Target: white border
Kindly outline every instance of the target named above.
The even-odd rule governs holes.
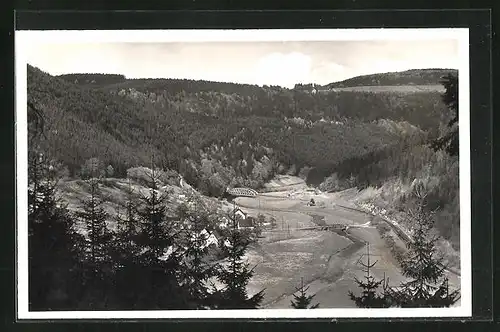
[[[16,156],[17,198],[17,319],[115,319],[168,318],[172,319],[187,318],[368,318],[384,317],[399,318],[434,317],[472,317],[471,241],[470,226],[471,220],[469,106],[469,29],[450,29],[320,29],[280,30],[142,30],[28,31],[15,31],[15,58],[16,110],[15,118],[16,138]],[[126,311],[70,311],[30,312],[28,306],[28,268],[27,185],[27,55],[31,44],[40,43],[61,43],[158,42],[193,42],[314,41],[435,40],[438,39],[455,39],[459,41],[459,100],[460,178],[461,306],[453,308],[389,309],[324,309],[306,310],[284,309],[234,310],[214,310]]]

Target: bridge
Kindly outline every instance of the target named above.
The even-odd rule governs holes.
[[[229,189],[229,188],[225,191],[230,195],[235,196],[252,197],[256,197],[258,194],[258,192],[252,189],[248,188],[233,188]]]

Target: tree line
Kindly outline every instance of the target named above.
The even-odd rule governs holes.
[[[83,200],[80,211],[70,212],[57,194],[57,166],[46,155],[32,151],[30,156],[28,200],[29,248],[29,282],[30,310],[98,310],[141,309],[192,309],[257,308],[263,298],[264,290],[250,296],[245,288],[253,274],[253,268],[242,259],[252,239],[249,233],[237,227],[237,217],[230,214],[226,216],[230,221],[220,245],[223,259],[214,259],[207,242],[219,216],[215,217],[205,210],[193,210],[182,204],[173,214],[168,212],[165,204],[166,194],[158,189],[159,182],[155,171],[151,173],[148,193],[135,196],[129,186],[124,212],[114,216],[106,211],[100,188],[101,184],[98,174],[94,174],[86,180],[89,187],[89,197]],[[113,218],[118,222],[118,230],[111,231],[107,222]]]

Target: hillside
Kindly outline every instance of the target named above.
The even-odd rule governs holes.
[[[434,91],[374,94],[366,91],[340,91],[321,94],[271,87],[186,80],[156,79],[124,80],[116,75],[66,75],[56,78],[29,65],[28,70],[28,100],[45,115],[45,128],[39,148],[55,158],[65,166],[70,177],[79,178],[91,158],[96,158],[101,170],[112,170],[110,176],[125,177],[129,168],[140,166],[150,166],[152,162],[164,169],[169,169],[182,175],[188,183],[205,195],[221,196],[227,187],[244,186],[259,189],[277,174],[299,175],[311,185],[322,185],[326,190],[383,185],[387,179],[398,175],[405,183],[423,175],[420,168],[437,163],[433,152],[418,147],[428,139],[443,134],[451,114],[442,101],[441,93]],[[436,192],[441,207],[456,200],[458,187],[454,183],[441,185],[448,190]],[[400,77],[414,77],[416,73],[426,73],[426,82],[442,74],[439,70],[401,72]],[[453,204],[446,208],[454,221],[458,213]],[[82,78],[95,80],[96,84],[82,84]],[[457,232],[443,229],[451,237],[456,237]],[[80,84],[73,83],[80,76]]]
[[[432,84],[427,85],[385,85],[363,86],[354,86],[350,87],[334,88],[333,90],[338,92],[341,91],[370,92],[373,93],[405,93],[436,92],[443,93],[445,90],[442,85]]]
[[[433,235],[442,235],[434,251],[432,243],[420,245],[429,252],[422,257],[442,256],[456,271],[460,269],[458,158],[445,140],[456,132],[458,80],[452,76],[444,83],[445,93],[436,88],[408,89],[409,85],[398,85],[379,93],[362,86],[323,91],[174,79],[128,79],[121,75],[72,74],[55,77],[28,65],[28,225],[29,231],[30,308],[36,310],[75,308],[79,310],[288,308],[300,282],[313,292],[322,307],[353,307],[359,304],[351,295],[363,273],[359,263],[366,246],[380,260],[371,273],[378,278],[389,278],[395,287],[408,281],[408,270],[415,262],[409,241],[424,242]],[[258,190],[257,197],[229,197],[228,187],[250,187]],[[446,270],[446,289],[460,289],[459,276]],[[453,305],[456,292],[446,293],[446,301]],[[423,226],[433,231],[425,234],[414,229]],[[422,208],[414,219],[412,213],[417,205]],[[433,260],[425,266],[439,266],[439,260]]]
[[[190,184],[211,195],[220,195],[226,186],[241,185],[258,188],[276,173],[290,171],[297,174],[305,167],[331,168],[346,161],[396,144],[410,134],[394,131],[374,119],[384,118],[396,124],[402,121],[425,130],[443,116],[439,111],[445,108],[437,95],[393,95],[378,97],[369,94],[349,92],[327,95],[321,97],[274,87],[261,88],[256,86],[183,80],[127,80],[123,82],[106,84],[74,84],[72,76],[54,77],[30,66],[28,72],[28,98],[46,115],[46,126],[42,147],[67,166],[70,176],[78,176],[84,162],[91,158],[98,158],[104,166],[111,165],[116,176],[124,176],[129,167],[151,164],[153,155],[156,163],[180,172]],[[417,128],[410,133],[423,139],[427,133]],[[419,104],[422,100],[433,101],[434,107]],[[420,112],[413,111],[418,103]]]
[[[357,87],[366,86],[403,86],[408,85],[412,86],[425,85],[440,85],[442,77],[450,73],[457,75],[457,70],[451,69],[414,69],[401,72],[397,72],[381,73],[359,76],[338,82],[334,82],[324,86],[330,89],[335,88]]]

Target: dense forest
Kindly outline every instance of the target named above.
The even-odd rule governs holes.
[[[73,83],[78,75],[66,75],[61,78],[51,76],[30,66],[28,70],[28,92],[30,103],[45,113],[47,129],[44,134],[45,149],[67,166],[70,176],[76,176],[86,160],[97,156],[106,165],[112,165],[116,176],[124,176],[128,168],[149,163],[152,155],[162,159],[163,166],[177,170],[192,184],[199,188],[210,187],[219,182],[229,185],[244,185],[256,188],[278,171],[291,171],[298,174],[303,167],[331,168],[344,162],[400,144],[401,140],[416,136],[423,138],[439,135],[439,125],[447,115],[447,110],[438,93],[418,93],[409,95],[348,92],[313,95],[309,93],[280,88],[184,80],[132,80],[104,85],[82,85]],[[96,81],[103,82],[102,75],[96,75]],[[90,79],[91,75],[83,75],[82,79]],[[216,193],[221,188],[214,188],[211,192]],[[110,80],[116,80],[112,74]]]
[[[327,190],[356,186],[380,186],[387,178],[398,177],[404,182],[411,182],[416,176],[431,179],[443,176],[431,189],[447,223],[458,223],[458,176],[458,161],[442,152],[435,153],[428,143],[440,138],[445,140],[454,111],[439,92],[395,93],[347,92],[311,93],[304,90],[275,87],[174,79],[125,79],[122,75],[74,74],[55,77],[28,65],[28,98],[31,105],[44,114],[45,126],[40,147],[65,166],[67,177],[80,177],[85,162],[96,157],[102,167],[113,169],[113,177],[125,177],[129,168],[149,165],[153,157],[164,168],[180,173],[188,182],[206,195],[221,196],[227,187],[246,186],[257,189],[279,172],[302,176],[312,185],[320,185]],[[432,69],[374,75],[379,78],[386,77],[392,84],[403,84],[409,79],[428,84],[442,84],[442,75],[453,71]],[[446,225],[443,230],[448,238],[457,238]]]
[[[277,174],[287,173],[303,177],[308,183],[326,191],[382,186],[390,180],[409,184],[418,179],[426,189],[421,215],[433,210],[436,217],[432,222],[443,236],[458,247],[458,165],[457,104],[458,82],[452,71],[410,71],[400,75],[406,79],[412,73],[429,84],[443,84],[447,90],[444,96],[437,92],[399,93],[344,92],[312,93],[308,90],[187,80],[159,79],[130,80],[121,75],[74,74],[55,77],[28,65],[30,239],[33,256],[30,262],[31,278],[40,291],[31,302],[35,308],[47,307],[47,291],[62,290],[65,295],[52,300],[50,308],[129,308],[131,303],[138,308],[256,308],[262,299],[263,292],[248,296],[245,287],[253,270],[241,260],[252,237],[233,227],[219,233],[230,243],[222,254],[233,263],[229,265],[211,264],[210,254],[199,239],[200,232],[214,224],[212,214],[194,214],[186,208],[175,211],[174,217],[167,217],[156,179],[149,182],[150,194],[131,200],[127,214],[115,217],[125,219],[124,225],[138,224],[137,228],[124,228],[116,233],[106,231],[105,221],[111,217],[104,211],[98,193],[103,177],[130,178],[131,172],[146,165],[173,178],[178,174],[204,195],[221,197],[229,186],[247,186],[257,189]],[[55,197],[56,180],[61,178],[85,179],[91,189],[91,197],[82,203],[82,209],[76,216],[66,210]],[[85,239],[71,226],[74,218],[85,221],[88,232]],[[416,201],[411,195],[400,195],[396,207],[403,209]],[[309,307],[311,299],[303,293],[292,306]],[[221,289],[205,284],[211,278],[218,278],[226,287]],[[415,304],[410,299],[393,296],[386,296],[397,303]],[[130,299],[126,294],[131,284],[136,288]],[[160,296],[163,292],[180,295],[167,299]],[[53,261],[53,247],[61,254]],[[58,266],[73,266],[70,270],[58,270]],[[422,230],[422,243],[426,243],[426,230]],[[360,287],[373,287],[360,281]],[[421,278],[408,270],[409,276]],[[140,282],[147,277],[151,284]],[[130,284],[131,275],[138,278]],[[175,227],[167,232],[163,227]],[[46,280],[41,285],[34,280]],[[352,296],[362,306],[364,302]],[[375,84],[389,84],[378,80]]]

